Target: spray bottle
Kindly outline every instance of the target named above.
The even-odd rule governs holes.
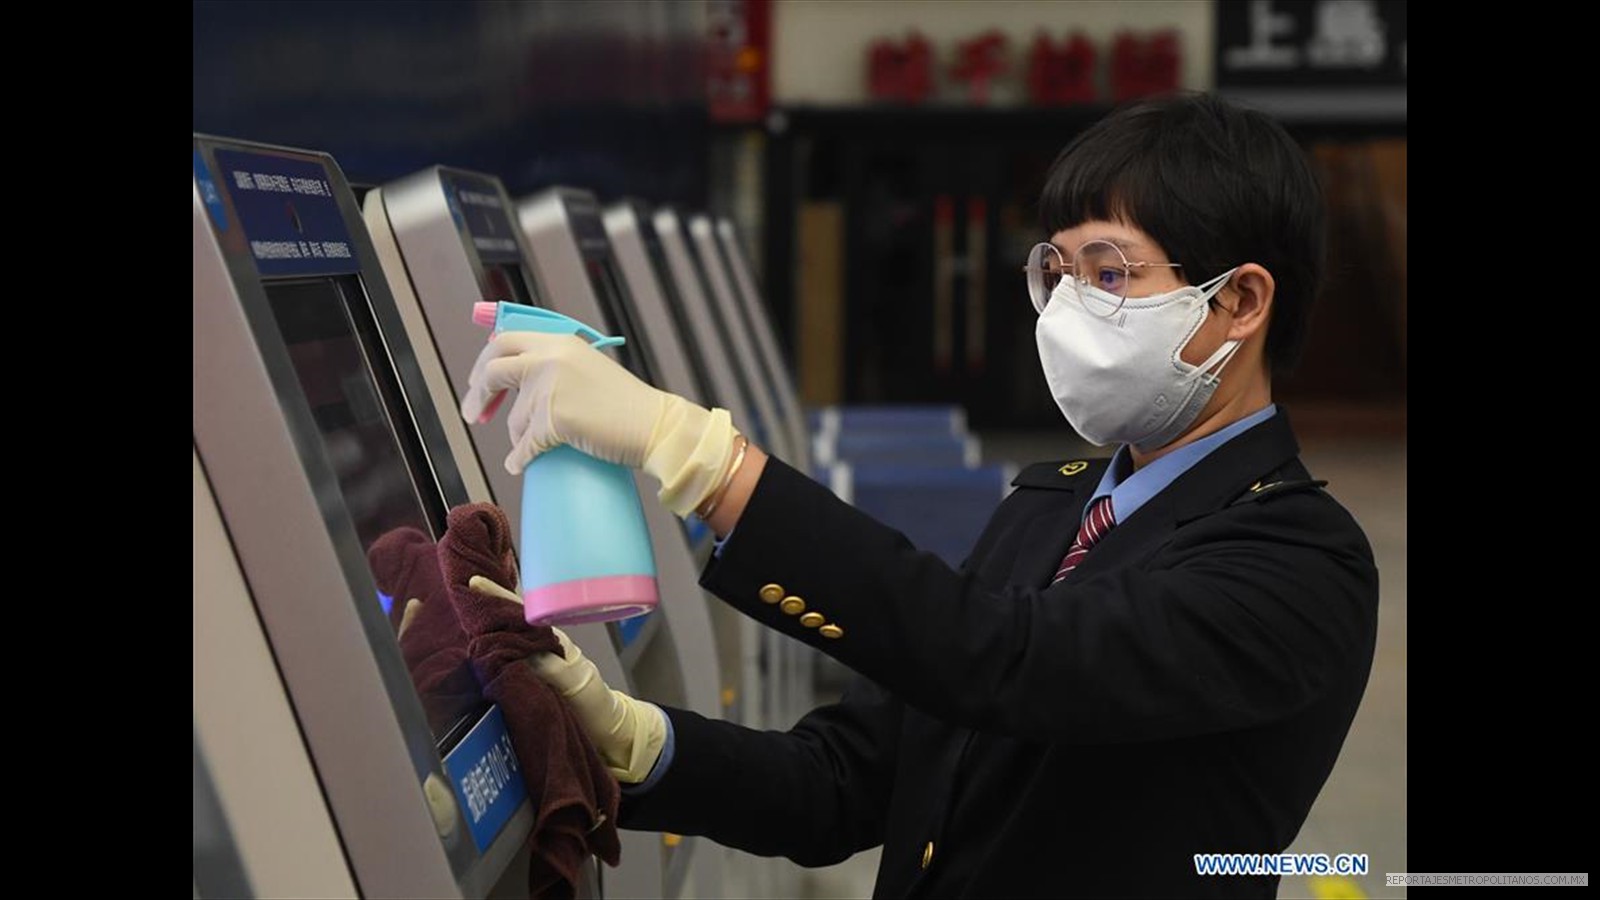
[[[535,625],[564,625],[624,619],[654,610],[659,601],[653,553],[643,509],[632,473],[625,467],[594,458],[566,445],[542,453],[524,468],[521,531],[521,583],[526,622]],[[596,349],[625,343],[623,337],[608,337],[575,319],[553,311],[509,302],[481,302],[474,304],[473,321],[497,334],[508,330],[580,335]],[[488,404],[479,422],[491,420],[505,396],[503,391]]]

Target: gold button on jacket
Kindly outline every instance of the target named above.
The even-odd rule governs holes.
[[[844,632],[842,628],[835,624],[828,624],[820,626],[819,633],[826,638],[835,639],[842,637]]]
[[[925,869],[930,865],[933,854],[934,846],[931,840],[926,845],[922,856],[921,867]]]
[[[762,601],[769,604],[777,603],[784,595],[784,590],[782,586],[777,584],[767,584],[760,589],[759,594]]]
[[[814,611],[808,612],[801,616],[799,621],[805,628],[816,628],[824,623],[825,617],[821,614]]]
[[[798,615],[806,609],[804,601],[800,598],[796,596],[791,596],[784,599],[780,605],[780,609],[785,613],[791,615]]]

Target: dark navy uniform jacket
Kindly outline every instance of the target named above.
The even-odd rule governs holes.
[[[669,707],[676,745],[673,763],[649,791],[623,799],[622,826],[709,837],[728,846],[816,867],[883,845],[874,897],[1274,896],[1278,877],[1196,875],[1195,853],[1279,853],[1291,844],[1333,766],[1367,683],[1375,644],[1378,580],[1369,544],[1355,520],[1302,466],[1287,417],[1281,412],[1221,445],[1112,529],[1062,582],[1050,585],[1107,462],[1038,464],[1021,472],[959,571],[839,500],[830,491],[775,459],[768,462],[730,543],[703,573],[702,585],[748,616],[818,648],[862,675],[838,703],[813,710],[788,732],[759,732]]]

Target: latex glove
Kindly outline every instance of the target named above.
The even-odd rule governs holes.
[[[402,618],[396,634],[396,640],[402,639],[415,621],[417,616],[422,611],[422,601],[418,598],[412,598],[407,601],[402,613]]]
[[[562,656],[551,653],[538,653],[527,661],[535,673],[566,700],[612,775],[621,783],[637,784],[645,780],[659,757],[666,739],[666,715],[655,705],[639,700],[607,686],[597,668],[559,628],[551,628],[561,644]],[[474,576],[469,581],[469,588],[477,593],[521,604],[521,599],[512,591],[483,576]]]
[[[707,409],[645,383],[577,336],[505,331],[490,341],[475,362],[460,412],[469,423],[486,420],[485,407],[502,391],[515,388],[519,393],[507,419],[513,448],[504,465],[513,476],[541,453],[563,443],[602,460],[641,469],[661,483],[658,495],[663,504],[685,518],[715,493],[733,462],[737,432],[726,409]]]

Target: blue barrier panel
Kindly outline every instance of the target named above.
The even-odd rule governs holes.
[[[825,453],[822,462],[840,461],[863,464],[957,467],[975,467],[981,459],[976,438],[929,434],[903,434],[876,432],[840,432],[833,441],[831,459]]]
[[[898,465],[851,465],[851,500],[857,508],[905,534],[917,548],[934,553],[953,567],[961,565],[987,521],[1009,489],[1009,468],[997,465],[968,468],[917,468]]]
[[[898,433],[931,433],[961,436],[967,433],[965,410],[955,405],[862,405],[858,406],[834,406],[808,410],[807,415],[808,426],[813,433],[864,431],[892,431]]]

